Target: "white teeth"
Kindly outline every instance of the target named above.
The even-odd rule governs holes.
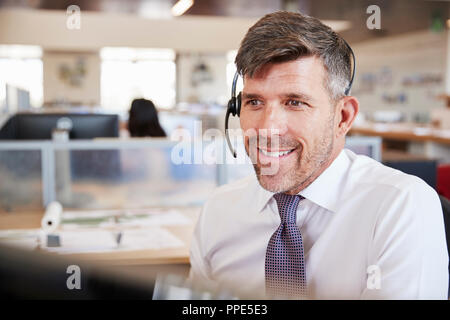
[[[271,157],[280,157],[285,155],[291,152],[292,150],[283,151],[279,152],[272,152],[266,151],[262,149],[258,149],[265,155]]]

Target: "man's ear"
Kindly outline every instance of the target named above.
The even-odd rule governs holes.
[[[336,136],[345,136],[350,129],[354,121],[359,110],[359,102],[355,97],[351,96],[345,96],[338,102],[337,111],[338,112],[337,117],[338,121],[337,125],[337,129]]]

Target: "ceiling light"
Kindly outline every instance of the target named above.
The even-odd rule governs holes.
[[[171,11],[173,16],[180,16],[182,15],[193,5],[194,1],[195,0],[180,0],[172,7]]]

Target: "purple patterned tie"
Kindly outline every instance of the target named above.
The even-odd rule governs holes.
[[[305,272],[304,253],[301,233],[296,224],[296,213],[299,202],[304,198],[298,195],[290,195],[282,193],[278,193],[274,195],[277,204],[281,219],[281,224],[272,236],[268,244],[265,263],[266,293],[268,297],[295,298],[304,298],[306,295],[306,283]]]

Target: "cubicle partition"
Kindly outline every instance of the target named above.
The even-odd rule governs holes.
[[[82,140],[65,142],[43,141],[0,142],[0,210],[5,211],[40,209],[52,201],[56,200],[62,203],[65,208],[86,209],[115,209],[152,207],[201,206],[216,187],[254,173],[252,165],[246,155],[242,143],[236,145],[239,159],[233,159],[223,140],[210,141],[198,140],[183,143],[166,139],[153,138],[124,140],[118,139]],[[380,139],[355,137],[348,139],[347,146],[359,153],[363,153],[380,160]]]
[[[49,183],[49,167],[46,165],[47,161],[46,157],[47,155],[39,144],[23,142],[21,143],[0,143],[0,210],[11,211],[17,207],[23,208],[24,210],[42,207],[46,202],[48,198],[47,187]]]
[[[0,142],[0,202],[3,209],[9,210],[17,208],[41,207],[55,200],[70,208],[98,209],[117,208],[132,208],[152,206],[179,206],[200,205],[219,182],[219,165],[202,163],[196,164],[175,164],[171,159],[172,151],[178,143],[163,139],[105,140],[58,142],[47,141],[37,142]]]

